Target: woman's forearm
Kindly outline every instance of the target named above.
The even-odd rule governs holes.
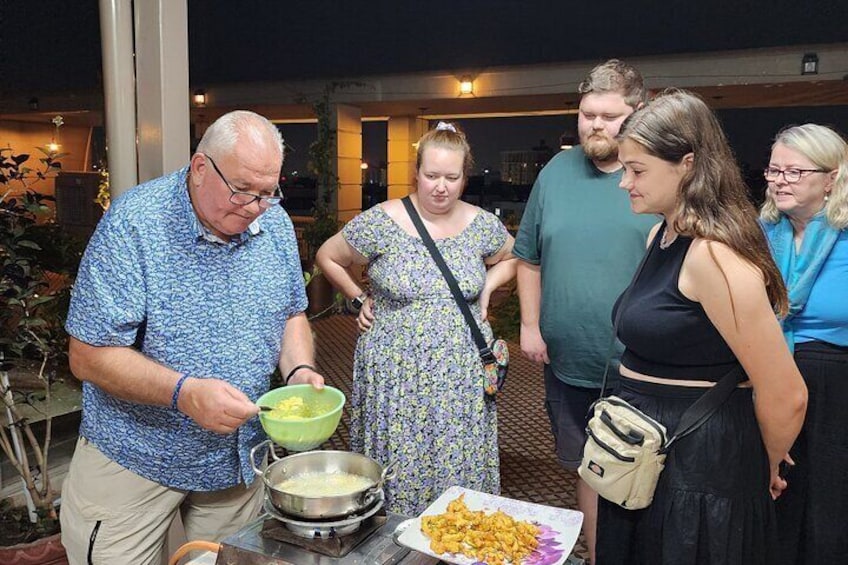
[[[336,234],[321,247],[316,255],[316,263],[331,284],[349,299],[359,296],[363,290],[352,274],[351,269],[354,264],[350,256],[351,251],[341,234]]]
[[[514,279],[516,275],[518,260],[513,255],[500,261],[490,268],[487,272],[485,285],[493,291]]]
[[[807,400],[806,388],[802,388],[789,394],[784,394],[779,398],[771,398],[769,394],[755,393],[754,405],[756,415],[765,447],[768,453],[769,461],[772,466],[776,466],[784,457],[792,446],[803,424],[806,410]]]

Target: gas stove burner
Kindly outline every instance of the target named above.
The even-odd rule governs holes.
[[[266,498],[264,504],[265,511],[273,518],[283,523],[286,528],[297,536],[309,539],[327,539],[344,536],[358,531],[363,521],[374,515],[382,508],[384,500],[383,494],[381,491],[378,497],[369,506],[357,513],[341,519],[317,520],[305,520],[296,518],[283,514],[271,503],[270,499]]]
[[[408,517],[386,511],[385,503],[376,514],[362,521],[359,531],[346,536],[328,539],[307,539],[294,534],[280,521],[265,513],[240,531],[221,541],[221,548],[216,564],[268,565],[436,565],[439,561],[392,542],[392,535],[399,523]]]

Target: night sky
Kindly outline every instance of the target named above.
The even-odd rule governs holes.
[[[347,1],[333,0],[188,0],[191,84],[255,80],[279,80],[454,69],[482,69],[495,66],[718,50],[848,41],[848,3],[843,0],[783,0],[643,1],[433,0],[418,2],[391,0]],[[0,87],[7,93],[54,89],[97,88],[100,81],[99,17],[97,0],[3,0],[0,4]]]
[[[426,2],[375,0],[356,2],[333,0],[188,0],[190,79],[192,85],[227,82],[352,77],[374,74],[445,70],[482,71],[490,67],[576,60],[601,61],[607,58],[848,41],[848,0],[739,0],[639,2],[621,0],[592,2],[517,0],[430,0]],[[0,0],[0,98],[36,96],[43,92],[99,89],[101,68],[98,0]],[[543,140],[554,146],[567,125],[567,116],[463,120],[480,166],[499,168],[499,150],[528,149]],[[838,109],[738,110],[721,114],[741,161],[761,161],[774,130],[787,122],[820,121],[848,130],[848,110]],[[364,155],[372,162],[384,159],[384,124],[364,124]],[[302,168],[310,138],[308,127],[284,126],[284,134],[296,150],[289,163]]]
[[[848,3],[843,0],[781,0],[639,1],[430,0],[423,2],[391,0],[371,0],[363,2],[317,0],[224,2],[219,0],[189,0],[191,81],[240,80],[310,78],[465,68],[478,69],[495,66],[659,54],[843,41],[847,40]]]

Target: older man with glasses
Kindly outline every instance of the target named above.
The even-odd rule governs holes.
[[[238,111],[224,115],[208,128],[187,168],[135,187],[112,204],[90,241],[79,270],[67,322],[71,369],[83,383],[83,413],[79,440],[63,490],[61,516],[63,539],[71,563],[161,564],[168,528],[179,510],[189,539],[217,540],[239,529],[257,514],[263,497],[249,460],[249,449],[264,439],[254,401],[269,388],[269,377],[278,366],[289,382],[323,387],[323,378],[314,368],[312,335],[304,312],[307,302],[292,222],[282,207],[278,182],[284,147],[278,129],[266,119],[252,112]]]

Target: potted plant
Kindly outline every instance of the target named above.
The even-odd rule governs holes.
[[[21,507],[10,500],[0,501],[0,547],[0,558],[0,562],[29,563],[23,555],[37,543],[38,563],[66,563],[57,532],[59,527],[55,503],[58,493],[51,481],[49,452],[53,428],[50,407],[52,382],[61,367],[66,367],[67,336],[62,327],[70,285],[81,254],[81,244],[65,234],[53,220],[53,213],[46,203],[54,198],[32,190],[30,184],[59,171],[61,154],[43,148],[38,169],[27,167],[30,155],[14,153],[10,147],[0,150],[0,397],[2,401],[0,417],[0,451],[24,482],[28,508]],[[10,372],[29,374],[36,390],[22,391],[10,376]],[[42,546],[54,544],[59,555],[57,562],[49,557],[51,550]],[[41,421],[34,423],[34,413]]]

